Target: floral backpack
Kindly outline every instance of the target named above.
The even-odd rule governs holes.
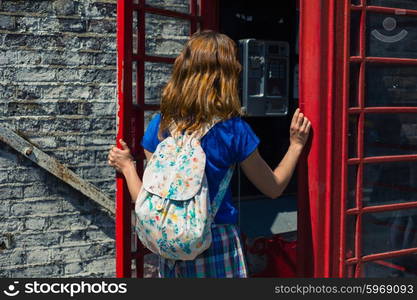
[[[136,223],[135,230],[144,246],[153,252],[165,258],[176,260],[193,260],[210,246],[212,241],[211,228],[212,223],[226,191],[233,173],[234,166],[231,166],[220,184],[218,192],[211,203],[210,200],[207,181],[205,173],[206,156],[200,144],[201,139],[215,123],[213,123],[204,127],[198,136],[195,133],[166,137],[157,147],[148,163],[144,172],[142,186],[135,204]]]

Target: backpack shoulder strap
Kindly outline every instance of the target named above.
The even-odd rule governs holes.
[[[196,138],[199,140],[201,140],[208,132],[211,128],[221,121],[221,119],[217,117],[214,117],[212,121],[209,123],[204,124],[200,130],[198,131],[193,132],[190,137],[195,138]]]
[[[214,118],[213,118],[212,122],[211,122],[205,126],[204,127],[203,133],[200,139],[205,135],[206,135],[208,131],[218,123],[222,120],[221,119],[217,117],[216,117]]]
[[[219,185],[219,188],[213,200],[212,205],[212,220],[214,220],[214,218],[221,204],[228,187],[233,174],[233,172],[235,168],[235,164],[230,167],[229,168]]]

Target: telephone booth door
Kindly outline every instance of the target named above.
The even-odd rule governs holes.
[[[417,0],[369,0],[319,1],[301,0],[300,73],[300,107],[313,121],[313,138],[306,163],[300,166],[300,173],[305,175],[300,183],[301,193],[299,200],[299,275],[307,277],[417,277],[417,271],[417,116],[417,54],[415,46],[417,42]]]
[[[118,57],[117,64],[118,108],[117,121],[118,125],[117,144],[120,148],[119,139],[125,139],[135,159],[138,175],[142,176],[145,160],[144,153],[140,146],[140,142],[147,124],[154,113],[159,110],[159,98],[161,89],[168,79],[174,60],[190,35],[199,29],[207,29],[214,28],[213,19],[213,7],[208,0],[195,0],[172,2],[170,7],[165,7],[160,1],[152,0],[117,0],[117,41]],[[117,173],[116,178],[116,276],[120,278],[132,277],[143,277],[144,265],[144,256],[147,252],[140,243],[133,229],[134,220],[133,207],[123,175]]]

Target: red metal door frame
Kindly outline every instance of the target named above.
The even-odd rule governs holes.
[[[116,141],[117,146],[121,148],[119,140],[122,139],[130,145],[131,135],[131,127],[129,123],[124,121],[131,119],[131,108],[132,103],[131,88],[132,77],[131,66],[132,46],[130,48],[132,36],[132,28],[128,21],[132,19],[131,2],[119,0],[117,3],[117,50],[118,54],[117,65],[118,110],[117,116],[118,126]],[[131,224],[129,194],[124,178],[121,174],[116,173],[116,231],[115,235],[116,249],[116,277],[131,277],[131,237],[130,233],[131,229]]]
[[[154,111],[159,110],[159,105],[149,105],[145,103],[144,66],[145,62],[173,63],[175,59],[170,57],[162,57],[147,55],[145,51],[145,14],[150,13],[174,18],[190,20],[190,34],[198,30],[198,24],[201,29],[218,29],[217,1],[203,0],[190,0],[190,14],[153,7],[146,4],[144,0],[117,0],[117,72],[118,106],[117,118],[118,128],[116,142],[118,147],[122,147],[118,140],[122,139],[127,142],[137,163],[137,171],[141,178],[143,171],[143,162],[145,158],[143,151],[139,144],[144,132],[145,111]],[[132,235],[132,213],[133,207],[125,181],[122,175],[117,172],[116,177],[116,277],[121,278],[132,277],[132,260],[135,259],[136,271],[135,277],[143,277],[143,267],[145,250],[135,235]],[[132,63],[136,63],[136,92],[137,100],[135,104],[132,100]],[[136,54],[133,53],[133,31],[137,34],[138,40]],[[134,11],[137,15],[138,23],[138,28],[132,28],[133,16]],[[132,242],[137,245],[136,250],[132,252]]]
[[[334,134],[334,115],[336,111],[335,74],[335,2],[342,2],[331,0],[300,0],[300,47],[299,64],[300,110],[311,120],[312,126],[311,138],[302,157],[298,166],[299,187],[298,192],[298,223],[297,272],[299,277],[330,277],[331,273],[333,238],[331,228],[337,224],[332,224],[336,203],[332,199],[334,176],[334,168],[340,156],[340,142]]]
[[[366,55],[366,17],[368,12],[377,12],[395,16],[396,8],[368,6],[366,0],[361,0],[359,5],[351,5],[351,0],[301,0],[300,15],[300,109],[312,120],[312,137],[311,144],[301,160],[298,169],[299,180],[298,209],[298,276],[303,277],[363,277],[364,263],[372,261],[381,264],[389,265],[382,260],[417,252],[417,248],[411,248],[366,255],[362,254],[362,216],[368,213],[398,210],[417,207],[417,201],[364,207],[362,199],[364,165],[369,164],[417,160],[417,155],[401,155],[370,157],[364,157],[364,128],[366,114],[417,112],[417,107],[365,107],[365,82],[366,66],[373,64],[396,64],[417,65],[417,59],[411,59],[384,57],[370,57]],[[360,13],[359,31],[359,55],[353,56],[350,52],[350,18],[352,10]],[[357,155],[351,159],[348,155],[348,124],[350,116],[357,116]],[[357,166],[356,196],[354,208],[347,208],[348,175],[347,170],[350,165]],[[359,65],[357,106],[349,108],[350,90],[350,66],[354,63]],[[347,257],[346,248],[346,216],[355,216],[355,247],[353,255]],[[417,17],[417,10],[401,9],[401,13]]]

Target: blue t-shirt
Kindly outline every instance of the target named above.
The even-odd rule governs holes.
[[[212,201],[217,193],[221,180],[223,179],[229,167],[235,163],[242,162],[258,147],[259,139],[253,131],[247,122],[246,122],[239,117],[235,117],[215,124],[201,140],[201,145],[206,155],[206,168],[205,170],[208,184],[210,199]],[[215,224],[236,224],[238,212],[232,203],[232,196],[230,184],[214,220]],[[159,143],[158,134],[159,126],[161,118],[161,114],[156,114],[150,122],[146,130],[141,143],[144,149],[150,152],[154,152]]]

